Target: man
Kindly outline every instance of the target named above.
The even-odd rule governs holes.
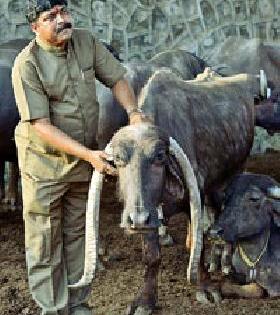
[[[36,37],[17,57],[13,69],[12,77],[16,100],[20,112],[21,120],[16,129],[15,135],[22,177],[23,202],[25,227],[26,255],[30,290],[34,299],[42,309],[42,314],[49,315],[65,314],[74,315],[83,315],[92,314],[87,304],[90,288],[68,289],[68,285],[77,282],[83,274],[84,258],[85,209],[92,168],[115,176],[115,170],[106,160],[107,156],[104,152],[96,150],[95,138],[98,120],[98,105],[95,92],[95,77],[112,89],[113,94],[128,112],[131,124],[146,119],[137,110],[134,93],[124,78],[125,69],[119,63],[88,31],[73,29],[71,17],[67,10],[67,0],[29,0],[27,6],[27,18]]]

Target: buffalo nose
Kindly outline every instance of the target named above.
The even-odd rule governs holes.
[[[146,212],[139,212],[141,213],[133,212],[128,215],[131,221],[133,226],[137,227],[138,226],[142,226],[147,224],[149,219],[149,213],[145,211]]]

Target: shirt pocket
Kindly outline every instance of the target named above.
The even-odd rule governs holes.
[[[96,103],[96,99],[95,80],[95,72],[93,68],[94,67],[88,67],[81,71],[82,73],[82,79],[79,81],[78,90],[77,89],[79,101],[86,106],[88,106]]]
[[[82,76],[85,82],[90,83],[94,82],[95,80],[95,72],[92,66],[90,67],[88,67],[84,69],[82,69]]]
[[[26,148],[23,166],[22,167],[22,171],[32,176],[37,180],[56,180],[59,176],[59,172],[62,168],[61,162],[59,157],[57,156],[41,152],[35,150],[29,146]]]
[[[43,81],[42,84],[45,91],[50,101],[61,101],[65,92],[66,86],[63,86],[63,84],[58,84],[46,81]]]

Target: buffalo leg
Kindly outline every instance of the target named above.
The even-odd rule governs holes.
[[[129,307],[126,313],[128,315],[133,315],[136,311],[139,306],[147,310],[152,311],[156,308],[157,300],[157,282],[159,267],[161,259],[160,251],[159,238],[158,231],[148,233],[143,236],[143,260],[145,264],[145,268],[144,283],[143,287],[140,291],[136,298]]]
[[[197,286],[196,299],[199,302],[203,304],[216,303],[220,303],[222,300],[221,296],[220,291],[219,283],[216,283],[211,280],[208,273],[205,269],[204,264],[204,251],[203,249],[202,257],[200,265],[200,271],[199,281]]]
[[[9,162],[8,175],[8,179],[7,194],[6,194],[4,202],[9,205],[10,205],[11,210],[16,210],[16,203],[18,195],[18,187],[19,171],[17,162]]]
[[[229,243],[222,245],[217,244],[213,244],[211,248],[210,265],[208,271],[211,273],[216,272],[221,266],[221,270],[225,275],[229,275],[231,271],[232,265],[232,245]]]
[[[4,177],[5,167],[5,163],[4,161],[0,160],[0,203],[5,196],[5,186]]]
[[[222,271],[225,275],[229,275],[231,271],[232,267],[232,245],[229,243],[228,243],[224,245],[222,253],[221,263],[221,267]]]
[[[208,270],[209,273],[213,273],[218,271],[220,265],[220,261],[222,253],[222,250],[219,245],[215,244],[213,244],[211,248],[210,258],[210,262]]]
[[[167,226],[163,224],[161,224],[159,228],[159,241],[161,246],[172,246],[174,243],[172,236],[167,232]]]
[[[205,303],[209,303],[213,302],[216,303],[220,303],[221,301],[221,297],[219,289],[217,285],[211,281],[209,274],[205,267],[206,253],[206,249],[205,247],[207,243],[205,238],[203,235],[203,246],[200,259],[199,270],[198,282],[197,287],[196,298],[198,302]],[[205,196],[203,192],[201,192],[201,205],[203,210],[204,208],[204,212],[207,211],[205,207]],[[204,213],[203,218],[205,217],[205,213]]]

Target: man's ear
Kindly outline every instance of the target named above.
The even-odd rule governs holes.
[[[30,26],[33,33],[34,32],[36,34],[38,26],[36,22],[32,22]]]
[[[178,201],[182,200],[184,198],[185,190],[183,179],[183,174],[179,166],[179,165],[173,155],[169,154],[168,157],[166,168],[165,193],[166,192],[173,198]]]

